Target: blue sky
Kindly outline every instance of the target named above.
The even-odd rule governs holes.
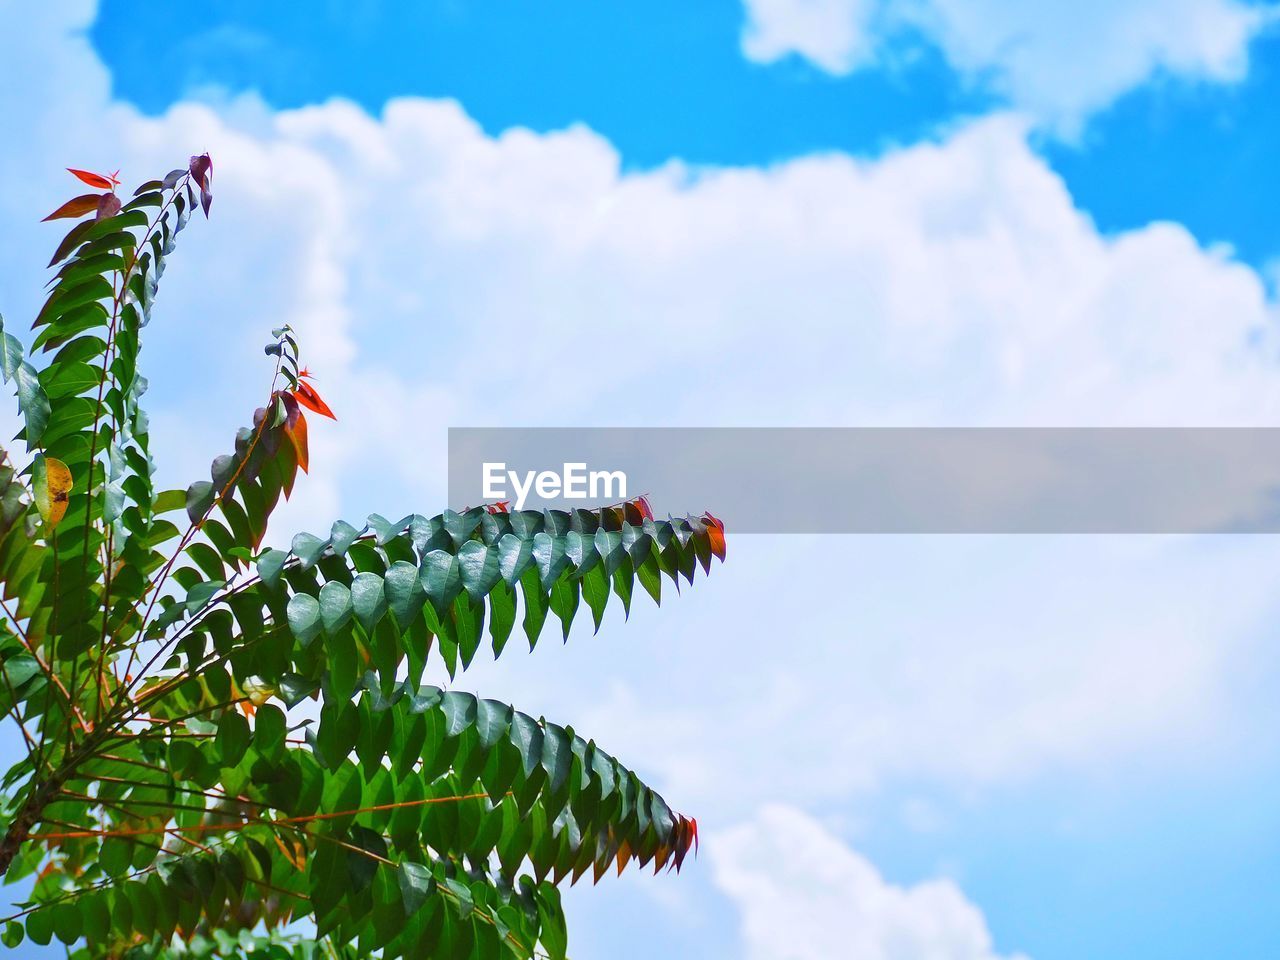
[[[388,98],[410,95],[455,98],[491,134],[518,125],[544,132],[583,122],[612,141],[628,166],[649,167],[677,157],[698,164],[765,164],[816,151],[836,150],[874,156],[886,146],[928,137],[947,124],[997,107],[1003,98],[989,83],[956,74],[927,35],[910,37],[899,60],[881,69],[834,77],[794,54],[775,64],[754,63],[743,57],[738,38],[746,15],[739,0],[651,3],[519,2],[497,15],[481,7],[444,0],[415,4],[273,5],[239,2],[217,4],[195,25],[180,6],[143,3],[146,20],[158,25],[160,44],[136,27],[139,5],[109,0],[90,35],[112,72],[117,93],[153,113],[203,87],[259,92],[274,108],[295,107],[344,96],[377,113]],[[1185,224],[1203,242],[1229,242],[1246,261],[1259,266],[1280,254],[1272,224],[1280,217],[1280,186],[1271,174],[1280,139],[1271,115],[1280,96],[1280,34],[1262,32],[1251,43],[1249,74],[1240,82],[1221,86],[1169,74],[1132,90],[1098,113],[1074,143],[1050,138],[1039,146],[1103,230],[1122,230],[1165,218]]]
[[[372,512],[431,511],[443,501],[445,428],[485,424],[858,425],[1273,425],[1280,414],[1280,311],[1275,292],[1280,34],[1272,7],[1233,0],[1121,0],[1007,5],[986,0],[706,0],[700,3],[508,3],[501,15],[461,3],[264,5],[21,4],[0,0],[8,30],[0,39],[0,108],[24,134],[0,146],[0,310],[14,318],[35,307],[53,235],[36,221],[72,188],[62,167],[109,168],[139,181],[207,148],[215,161],[214,217],[188,233],[168,273],[146,347],[162,470],[176,484],[202,471],[259,399],[262,333],[289,320],[341,421],[314,437],[314,468],[274,535]],[[875,960],[1271,957],[1280,938],[1279,709],[1280,548],[1268,538],[742,538],[719,576],[673,603],[498,664],[478,663],[462,684],[574,724],[634,763],[707,831],[702,857],[679,878],[628,878],[569,896],[574,960],[674,957]],[[820,561],[844,569],[816,584],[802,574]]]

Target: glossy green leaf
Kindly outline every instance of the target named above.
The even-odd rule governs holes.
[[[31,837],[0,845],[0,867],[33,909],[0,934],[5,944],[62,942],[78,960],[253,957],[264,960],[449,957],[459,960],[564,955],[567,945],[556,885],[629,864],[677,869],[696,844],[696,828],[616,760],[572,730],[464,691],[424,685],[425,678],[455,676],[487,652],[501,656],[518,629],[534,644],[553,611],[567,634],[582,604],[599,627],[612,592],[628,609],[635,578],[658,599],[661,576],[688,581],[724,555],[723,528],[711,517],[655,521],[643,502],[600,510],[495,512],[482,508],[333,525],[319,536],[271,526],[309,459],[305,409],[318,407],[289,325],[273,330],[274,387],[229,443],[211,451],[209,472],[184,490],[157,490],[142,335],[154,314],[166,265],[197,204],[208,211],[214,160],[202,156],[128,195],[100,174],[76,173],[94,184],[101,217],[76,224],[55,253],[56,272],[29,339],[0,327],[0,372],[18,397],[31,469],[0,455],[0,584],[10,628],[0,630],[0,697],[34,741],[6,778],[7,822],[26,817]],[[198,393],[208,372],[197,356],[180,371]]]
[[[216,743],[221,763],[225,766],[235,766],[243,756],[250,742],[251,735],[247,720],[236,709],[225,711],[218,723]]]
[[[287,617],[290,628],[301,643],[309,644],[321,630],[321,605],[317,599],[307,594],[295,594],[288,600]]]

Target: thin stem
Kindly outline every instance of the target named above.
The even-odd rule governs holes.
[[[271,805],[242,796],[233,796],[226,793],[218,793],[179,786],[173,783],[164,785],[166,789],[219,802],[226,802],[243,803],[269,809]],[[94,779],[103,782],[134,785],[138,782],[98,774],[94,774]],[[162,768],[153,766],[154,769],[169,773]],[[109,759],[121,759],[116,756]],[[99,755],[107,759],[107,755]]]
[[[138,628],[138,637],[142,638],[162,589],[175,563],[211,514],[233,490],[237,481],[250,460],[270,421],[270,399],[275,396],[282,360],[278,356],[273,374],[269,395],[264,414],[256,430],[243,458],[221,492],[208,507],[198,521],[190,526],[169,558],[152,586],[150,600]],[[119,706],[130,694],[135,684],[145,676],[156,662],[171,646],[172,640],[162,642],[158,650],[143,667],[135,681],[123,685],[115,706]],[[137,654],[137,644],[131,650],[125,675],[130,674]],[[134,603],[133,610],[137,609],[138,604]]]
[[[0,597],[0,607],[14,626],[16,635],[28,653],[33,658],[44,674],[49,684],[58,688],[66,700],[68,706],[74,713],[83,731],[87,732],[89,728],[88,723],[73,702],[71,694],[51,666],[44,662],[35,648],[28,639],[26,634],[17,628],[17,623],[4,600]]]
[[[112,800],[108,800],[65,789],[59,792],[59,797],[67,797],[96,805],[119,810],[122,815],[136,819],[145,819],[141,814],[128,811],[124,804],[130,804],[137,806],[159,807],[163,809],[207,813],[212,812],[206,805],[196,806],[170,803],[163,801],[151,801],[126,797],[120,797]]]
[[[116,335],[124,301],[133,272],[158,226],[164,222],[169,210],[190,180],[189,172],[176,184],[154,219],[149,224],[124,271],[115,271],[120,279],[119,289],[114,291],[111,317],[95,409],[89,456],[89,489],[86,496],[93,496],[93,472],[97,452],[98,430],[108,378],[115,385],[115,376],[110,372],[116,350]],[[99,696],[100,700],[102,675],[107,633],[107,624],[110,614],[110,539],[108,539],[108,555],[104,570],[103,625],[96,667]],[[88,568],[89,536],[93,519],[91,509],[86,509],[83,564]],[[95,716],[100,716],[100,709],[95,711]],[[105,469],[102,476],[105,483],[106,475]],[[153,270],[159,265],[153,264]]]
[[[255,818],[226,823],[204,823],[163,828],[169,831],[197,834],[230,832],[260,826],[268,828],[293,826],[343,817],[350,817],[365,813],[443,803],[490,798],[486,792],[464,795],[428,798],[423,800],[401,802],[343,811],[273,819]],[[156,832],[156,828],[133,830],[77,830],[60,833],[42,834],[31,838],[38,840],[57,840],[114,837],[132,837]]]

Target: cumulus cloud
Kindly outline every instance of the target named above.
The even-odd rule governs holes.
[[[853,851],[817,821],[793,807],[770,804],[749,821],[718,834],[709,843],[716,884],[740,906],[743,938],[749,960],[999,960],[1027,960],[1021,955],[996,954],[983,914],[950,879],[937,879],[907,887],[890,884],[866,858]]]
[[[1260,277],[1219,250],[1204,250],[1172,223],[1103,238],[1029,146],[1019,123],[1000,116],[966,127],[941,144],[910,147],[871,164],[838,155],[808,157],[771,168],[690,169],[676,162],[651,173],[623,174],[614,148],[584,128],[539,137],[518,129],[490,139],[453,104],[403,99],[390,103],[379,121],[339,103],[279,115],[276,135],[331,167],[345,213],[348,309],[367,358],[385,364],[401,384],[438,383],[479,422],[647,422],[1141,424],[1266,422],[1278,396],[1269,353],[1275,314]],[[596,377],[554,377],[547,371],[591,359],[605,365]],[[458,352],[483,358],[477,369],[447,362]]]
[[[1092,0],[1068,5],[1052,0],[1014,4],[995,0],[745,0],[747,19],[743,37],[744,52],[752,59],[769,63],[794,52],[826,71],[840,75],[881,64],[895,43],[913,43],[918,36],[937,46],[951,65],[971,81],[987,84],[1015,105],[1065,132],[1072,132],[1083,118],[1160,74],[1219,83],[1240,80],[1247,68],[1248,41],[1275,17],[1275,8],[1231,0]]]
[[[623,173],[616,149],[589,129],[488,136],[452,101],[393,100],[378,118],[341,101],[276,114],[250,99],[220,109],[185,103],[154,119],[110,98],[108,78],[80,35],[89,10],[23,8],[30,27],[0,37],[3,56],[31,62],[31,36],[64,68],[0,92],[4,107],[30,115],[36,133],[0,146],[4,167],[29,173],[0,185],[0,206],[15,229],[6,233],[5,291],[33,306],[49,232],[35,223],[65,187],[62,165],[121,167],[141,176],[205,148],[216,160],[214,220],[188,231],[166,279],[144,356],[155,392],[157,448],[172,481],[198,475],[260,399],[267,367],[259,349],[266,329],[290,321],[342,422],[316,428],[314,474],[277,529],[324,528],[337,513],[401,513],[442,503],[445,426],[467,424],[878,424],[1147,425],[1270,424],[1280,412],[1273,305],[1260,276],[1170,223],[1103,237],[1033,150],[1020,123],[1000,115],[869,163],[832,153],[761,168],[692,169],[677,162],[647,173]],[[811,647],[830,659],[824,669],[756,679],[773,711],[789,711],[845,668],[898,692],[881,705],[871,684],[865,722],[847,724],[845,783],[874,783],[894,771],[989,778],[1155,739],[1202,715],[1222,679],[1219,654],[1259,615],[1269,577],[1257,572],[1224,608],[1203,590],[1182,588],[1196,562],[1178,550],[1108,547],[1076,577],[1082,604],[1029,634],[1024,624],[1044,603],[915,619],[917,590],[941,596],[968,563],[931,567],[934,582],[913,580],[906,560],[873,617],[821,604],[786,571],[818,546],[745,546],[733,582],[753,585],[730,602],[750,610],[752,591],[773,591],[771,609],[799,611]],[[1016,548],[975,546],[987,577],[972,588],[991,602],[1038,581]],[[715,659],[767,635],[768,611],[690,639]],[[1137,671],[1160,643],[1166,651],[1141,697],[1116,698],[1116,674],[1092,669],[1105,650]],[[1058,545],[1045,551],[1039,583],[1080,562],[1079,549]],[[844,554],[889,557],[894,548],[857,540]],[[1025,711],[1018,723],[996,722],[1012,704]],[[1248,567],[1258,544],[1234,554]],[[46,114],[75,122],[35,124]],[[927,706],[949,703],[949,719]]]
[[[820,154],[765,168],[698,169],[676,162],[649,172],[625,172],[611,143],[582,126],[541,136],[519,129],[488,137],[455,102],[394,100],[376,117],[341,101],[278,113],[249,98],[218,106],[183,103],[152,119],[111,98],[109,78],[81,35],[91,7],[13,5],[0,41],[0,59],[27,80],[0,88],[0,111],[25,133],[0,143],[1,285],[10,322],[34,310],[52,231],[35,223],[68,188],[62,166],[121,167],[137,180],[207,148],[216,160],[213,221],[191,228],[166,275],[142,359],[153,384],[156,448],[171,483],[198,476],[262,397],[264,332],[288,320],[341,423],[314,429],[313,474],[277,530],[322,529],[337,515],[429,509],[443,501],[445,427],[483,424],[1188,425],[1273,423],[1280,410],[1274,304],[1257,274],[1170,223],[1103,237],[1031,148],[1021,122],[999,115],[872,161]],[[746,815],[781,781],[806,783],[805,803],[919,777],[961,788],[1179,750],[1212,735],[1235,706],[1234,683],[1264,655],[1251,645],[1280,579],[1273,548],[1260,539],[1201,548],[1183,541],[812,540],[735,542],[726,572],[658,617],[638,608],[624,637],[611,610],[604,637],[475,670],[467,684],[576,723],[688,802],[721,816]]]

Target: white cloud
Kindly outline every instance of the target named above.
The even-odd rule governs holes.
[[[1071,133],[1082,119],[1128,91],[1163,74],[1214,82],[1235,82],[1247,71],[1248,41],[1275,16],[1275,9],[1234,0],[1092,0],[1071,4],[1050,0],[1014,4],[997,0],[744,0],[747,14],[742,47],[750,58],[767,63],[796,52],[830,73],[844,74],[881,63],[896,42],[910,44],[917,33],[938,46],[948,62],[970,80],[987,83],[1016,107]]]
[[[4,167],[29,173],[0,187],[0,207],[18,228],[7,234],[6,288],[34,302],[50,231],[34,222],[68,187],[62,165],[121,166],[133,177],[162,170],[195,149],[214,152],[214,219],[185,233],[147,336],[160,458],[175,480],[202,470],[259,400],[267,367],[259,351],[266,330],[289,320],[342,422],[316,425],[315,472],[280,532],[374,509],[390,514],[442,503],[444,427],[479,423],[786,424],[1268,424],[1280,413],[1274,307],[1259,275],[1169,223],[1103,238],[1009,118],[996,117],[870,163],[827,154],[770,167],[694,170],[675,163],[650,173],[623,174],[613,146],[583,127],[543,136],[518,129],[490,138],[451,101],[394,100],[377,119],[342,101],[278,114],[249,99],[220,110],[185,103],[152,120],[111,99],[99,64],[77,35],[86,13],[49,25],[62,12],[30,8],[34,24],[0,39],[4,57],[32,57],[25,37],[38,37],[64,71],[2,94],[4,107],[74,117],[1,147]],[[828,608],[791,572],[830,541],[742,548],[702,632],[688,642],[714,660],[787,631],[802,632],[825,664],[751,680],[772,711],[800,710],[842,670],[867,686],[859,721],[843,724],[842,785],[870,784],[897,773],[986,780],[1136,747],[1203,718],[1222,679],[1220,654],[1258,617],[1271,581],[1261,563],[1226,606],[1200,583],[1196,557],[1176,547],[1107,545],[1098,558],[1069,545],[1046,547],[1029,573],[1021,546],[930,550],[927,580],[912,577],[912,548],[861,541],[841,552],[901,565],[860,611]],[[1026,627],[1055,597],[995,607],[948,608],[946,590],[973,568],[987,572],[969,588],[988,605],[1067,576],[1079,588],[1056,622]],[[1141,696],[1120,697],[1129,672],[1157,660]],[[1240,546],[1230,561],[1249,568],[1266,545]],[[774,597],[768,609],[734,621],[755,595]],[[1103,655],[1128,665],[1122,674],[1093,669]],[[722,732],[725,757],[753,755]],[[923,611],[911,598],[921,589],[939,598]]]
[[[453,102],[400,99],[375,118],[341,101],[277,114],[250,98],[217,107],[182,104],[154,119],[110,98],[109,79],[79,34],[91,13],[31,4],[7,9],[0,58],[27,81],[0,87],[0,111],[27,134],[0,143],[1,277],[10,324],[34,307],[53,230],[35,223],[70,187],[62,166],[121,167],[136,180],[206,148],[215,156],[214,218],[186,232],[163,286],[144,355],[157,407],[155,448],[171,480],[186,479],[225,446],[263,392],[262,335],[281,320],[293,323],[341,423],[314,429],[314,471],[281,531],[374,510],[391,514],[441,505],[445,426],[488,424],[1271,424],[1280,412],[1274,306],[1259,275],[1169,223],[1102,237],[1009,117],[994,117],[869,163],[833,153],[763,168],[623,170],[613,146],[588,129],[488,136]],[[636,609],[625,632],[612,610],[602,638],[509,659],[466,682],[580,726],[672,790],[672,800],[726,821],[774,798],[780,782],[803,784],[797,803],[833,802],[901,781],[940,783],[954,790],[1122,764],[1139,755],[1180,763],[1223,753],[1240,683],[1267,654],[1253,642],[1280,580],[1273,547],[1262,538],[1206,545],[1174,540],[760,540],[734,541],[725,571],[661,612]]]
[[[595,641],[584,630],[563,649],[552,643],[490,678],[483,672],[467,681],[549,711],[571,712],[580,728],[660,778],[670,797],[713,822],[743,817],[761,803],[782,801],[831,809],[860,797],[925,783],[946,799],[936,814],[983,793],[1061,776],[1103,783],[1138,762],[1163,771],[1254,762],[1258,715],[1248,711],[1249,676],[1274,661],[1264,642],[1278,579],[1265,571],[1277,549],[1263,537],[1216,545],[1151,538],[743,538],[732,544],[729,563],[705,585],[654,611],[638,607],[625,631],[615,610]]]
[[[717,885],[739,905],[748,960],[999,960],[998,955],[982,913],[950,879],[937,879],[906,887],[890,884],[866,858],[862,857],[808,815],[792,807],[771,804],[749,821],[707,839]]]
[[[792,53],[799,53],[829,73],[843,74],[872,63],[877,55],[877,41],[872,24],[878,5],[877,0],[745,0],[748,18],[743,37],[743,50],[750,59],[770,63]]]

